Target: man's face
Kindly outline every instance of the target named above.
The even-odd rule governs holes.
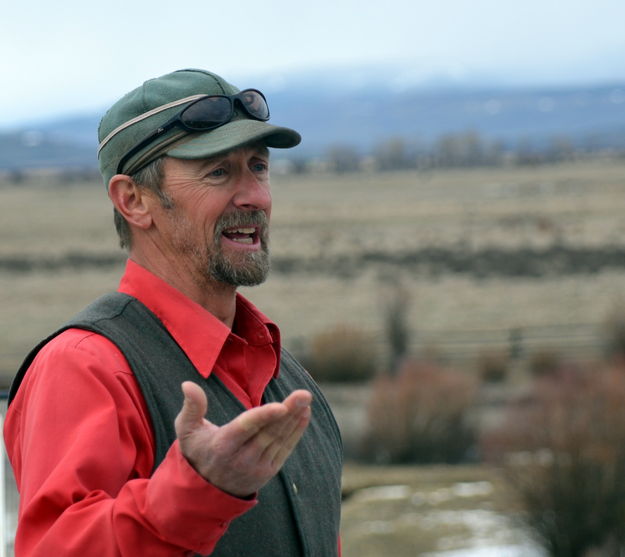
[[[210,159],[194,160],[165,158],[163,192],[169,201],[162,205],[161,216],[158,220],[163,252],[168,254],[169,264],[180,265],[180,271],[189,271],[196,282],[217,282],[237,286],[252,286],[264,281],[269,269],[268,238],[268,223],[271,210],[271,197],[269,185],[269,155],[265,147],[246,147]]]

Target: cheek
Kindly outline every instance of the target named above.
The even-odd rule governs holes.
[[[272,207],[272,198],[271,191],[268,191],[268,196],[269,200],[265,211],[268,220],[270,219]]]
[[[219,241],[220,234],[216,232],[217,224],[223,215],[225,211],[218,212],[213,210],[211,212],[210,208],[201,216],[202,227],[206,238],[209,243]]]
[[[229,206],[229,197],[225,196],[209,195],[203,195],[201,196],[196,196],[189,206],[189,210],[196,222],[200,223],[207,233],[213,234],[216,224],[223,215],[228,212]]]

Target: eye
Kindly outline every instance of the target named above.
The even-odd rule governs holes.
[[[269,168],[269,166],[266,162],[262,161],[257,161],[253,163],[252,162],[251,169],[255,172],[260,173],[267,172]]]
[[[214,178],[220,178],[226,175],[226,171],[224,168],[218,168],[211,170],[208,174],[209,177]]]

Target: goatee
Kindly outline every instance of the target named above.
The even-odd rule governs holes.
[[[270,269],[270,263],[268,243],[268,220],[265,212],[257,210],[250,212],[237,211],[223,215],[216,224],[215,229],[214,241],[208,262],[208,272],[214,280],[234,286],[252,286],[260,284],[265,280]],[[256,251],[242,251],[238,253],[231,253],[225,254],[222,247],[223,232],[228,229],[257,226],[260,243],[260,249]]]

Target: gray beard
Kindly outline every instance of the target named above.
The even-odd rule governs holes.
[[[190,222],[177,211],[175,204],[166,195],[162,200],[162,206],[170,212],[178,232],[175,242],[178,250],[195,260],[198,276],[208,283],[215,281],[232,286],[252,286],[260,284],[266,279],[270,268],[270,264],[268,244],[268,221],[266,213],[259,210],[251,211],[237,211],[223,215],[216,224],[213,244],[206,250],[202,250],[196,245],[188,240],[192,235],[185,233],[190,230]],[[254,225],[259,226],[261,249],[256,252],[243,252],[236,254],[225,255],[222,247],[223,231],[229,228],[245,227]]]
[[[221,250],[211,257],[208,268],[208,272],[213,280],[234,286],[254,286],[260,284],[265,281],[270,269],[269,251],[265,249],[259,252],[246,255],[243,261],[237,261],[236,263],[224,256]]]
[[[262,211],[254,211],[252,212],[239,212],[226,214],[218,221],[216,225],[213,249],[208,255],[208,265],[207,272],[213,280],[233,286],[255,286],[265,281],[270,269],[270,262],[268,245],[267,222],[266,214]],[[226,256],[223,252],[221,243],[223,230],[230,228],[250,226],[248,225],[260,225],[261,229],[261,251],[237,254],[232,256]]]

